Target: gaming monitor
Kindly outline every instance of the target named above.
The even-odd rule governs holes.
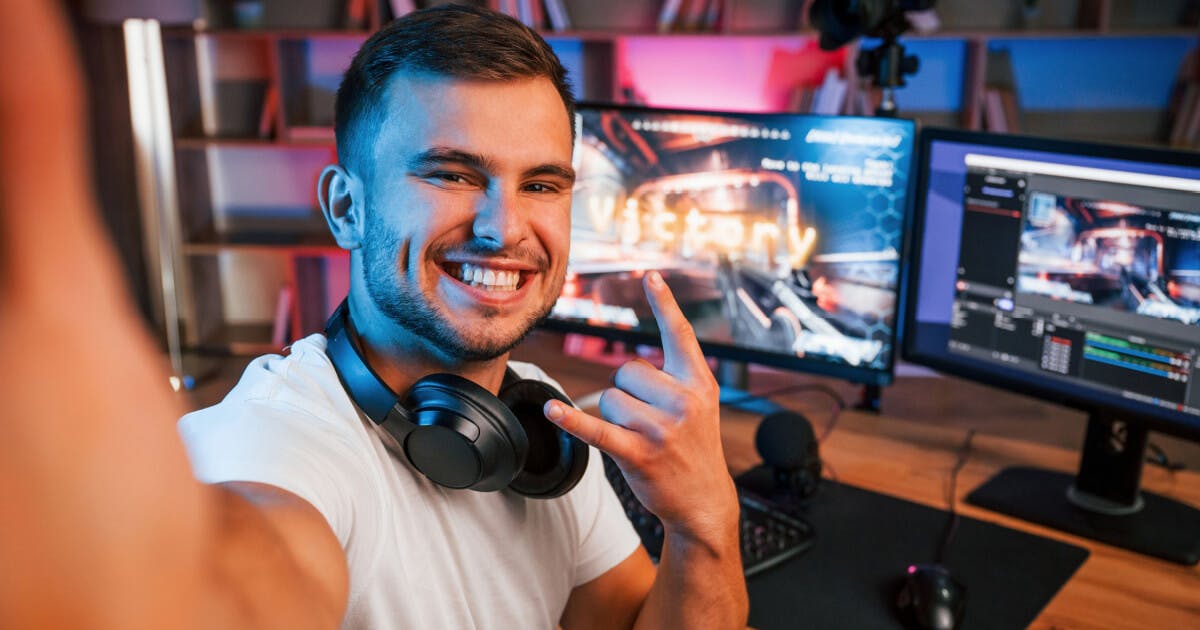
[[[571,257],[565,285],[546,326],[645,344],[660,344],[657,327],[640,283],[647,270],[660,270],[692,325],[706,353],[713,356],[820,373],[877,386],[891,382],[897,321],[902,232],[910,197],[909,176],[914,127],[906,120],[781,114],[734,114],[582,104],[577,112]]]
[[[1009,469],[968,496],[968,501],[1061,529],[1181,562],[1195,563],[1200,552],[1200,511],[1138,490],[1148,428],[1200,440],[1200,384],[1195,367],[1200,353],[1200,155],[935,129],[922,130],[912,234],[912,265],[903,348],[904,358],[954,374],[1082,409],[1090,413],[1079,473],[1074,477],[1032,469]]]

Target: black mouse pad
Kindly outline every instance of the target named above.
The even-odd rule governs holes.
[[[903,573],[909,564],[934,562],[949,512],[826,480],[803,512],[816,531],[817,541],[804,555],[749,579],[750,625],[761,630],[781,628],[896,628],[902,626],[893,606]],[[963,628],[968,630],[1026,628],[1089,555],[1087,549],[962,516],[944,562],[967,591]]]

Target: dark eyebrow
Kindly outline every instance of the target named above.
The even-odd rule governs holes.
[[[548,176],[560,178],[564,180],[568,183],[573,184],[576,178],[576,173],[572,167],[551,163],[537,166],[526,171],[524,175],[528,178],[543,176]]]
[[[456,164],[479,171],[490,173],[495,171],[495,166],[492,160],[478,154],[442,147],[434,147],[413,156],[408,162],[408,168],[411,172],[446,164]]]

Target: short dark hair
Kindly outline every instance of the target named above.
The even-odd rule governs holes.
[[[336,96],[335,129],[339,162],[349,167],[364,159],[363,151],[382,121],[384,112],[380,105],[383,94],[397,71],[412,71],[463,79],[492,80],[544,77],[550,79],[562,99],[573,135],[575,102],[566,70],[545,40],[533,30],[512,17],[480,7],[451,4],[415,11],[391,22],[368,39],[356,54],[343,77]]]

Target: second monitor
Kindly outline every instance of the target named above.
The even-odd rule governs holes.
[[[1195,154],[928,128],[921,135],[919,195],[914,209],[913,270],[904,342],[905,358],[949,373],[1085,410],[1090,414],[1077,475],[1024,467],[1008,468],[967,497],[972,503],[1070,532],[1186,564],[1200,562],[1200,509],[1139,490],[1144,453],[1150,428],[1200,440],[1200,380],[1196,379],[1200,347],[1200,173]]]
[[[645,270],[660,269],[694,328],[707,354],[831,375],[876,386],[891,382],[897,320],[902,234],[910,193],[909,178],[914,131],[911,121],[781,114],[735,114],[590,105],[579,106],[575,163],[578,176],[572,209],[572,250],[566,283],[548,325],[643,343],[657,343],[657,329],[639,282]]]

